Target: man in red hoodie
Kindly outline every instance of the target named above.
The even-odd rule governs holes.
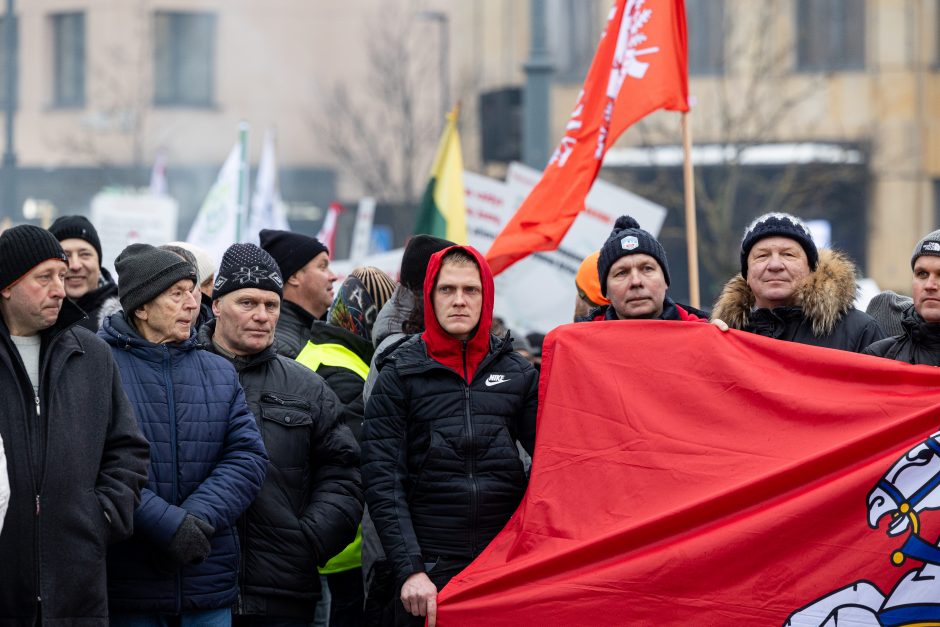
[[[436,593],[481,552],[509,520],[525,492],[527,478],[516,447],[517,440],[531,454],[534,445],[538,376],[529,362],[514,351],[508,335],[500,339],[490,334],[494,297],[493,276],[483,257],[472,247],[451,246],[432,256],[424,283],[425,333],[406,338],[396,349],[387,351],[377,365],[381,370],[366,407],[362,435],[362,472],[368,506],[400,590],[400,600],[395,600],[396,625],[411,625],[436,624]]]

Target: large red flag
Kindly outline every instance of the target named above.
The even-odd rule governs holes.
[[[608,22],[565,132],[541,178],[510,221],[496,238],[486,256],[494,274],[498,274],[517,261],[534,252],[556,249],[579,212],[584,209],[584,201],[596,177],[607,149],[628,126],[657,109],[688,111],[686,26],[683,0],[617,0],[609,15]]]
[[[723,334],[714,326],[635,321],[564,325],[547,337],[543,360],[537,440],[528,492],[515,515],[479,558],[447,585],[439,597],[438,625],[743,625],[754,626],[805,625],[940,625],[940,549],[935,548],[940,522],[924,514],[940,505],[940,444],[934,434],[940,421],[940,370],[734,332]]]

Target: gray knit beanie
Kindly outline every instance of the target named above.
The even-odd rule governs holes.
[[[118,274],[119,288],[119,299],[126,315],[130,318],[136,310],[155,298],[178,281],[185,279],[196,281],[197,277],[195,267],[174,253],[145,244],[132,244],[124,249],[115,260],[115,268]]]
[[[940,230],[935,230],[920,240],[915,247],[912,254],[911,263],[912,271],[916,261],[920,256],[928,255],[933,256],[940,256]]]

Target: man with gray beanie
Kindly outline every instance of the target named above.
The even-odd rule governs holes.
[[[194,297],[195,267],[174,253],[141,243],[127,247],[115,261],[123,310],[107,318],[98,334],[110,345],[126,391],[151,450],[150,476],[134,516],[135,532],[130,540],[114,546],[108,556],[108,579],[112,626],[134,626],[172,620],[185,624],[228,625],[238,592],[237,579],[240,548],[234,525],[259,492],[268,466],[263,441],[231,362],[201,349],[190,327],[197,304]]]
[[[713,320],[720,328],[728,327],[782,340],[861,353],[870,344],[886,336],[878,324],[871,316],[854,308],[857,289],[855,265],[842,253],[832,250],[818,250],[805,223],[795,216],[784,213],[767,213],[755,219],[745,230],[740,249],[741,273],[727,282],[713,311]]]
[[[92,331],[97,331],[105,317],[120,309],[117,286],[107,269],[101,266],[102,250],[98,233],[89,220],[82,216],[73,215],[58,217],[48,229],[59,241],[68,258],[68,270],[66,276],[65,287],[67,295],[88,316],[80,324]]]
[[[23,224],[0,233],[0,436],[5,446],[10,490],[9,506],[0,536],[0,623],[28,625],[48,623],[108,626],[108,615],[105,556],[109,544],[129,537],[134,527],[134,512],[147,477],[148,445],[141,434],[108,347],[90,331],[77,324],[85,315],[66,296],[67,258],[55,236],[40,227]]]
[[[271,625],[304,627],[312,622],[321,590],[317,569],[354,537],[362,510],[362,490],[359,467],[359,447],[349,428],[338,420],[338,401],[321,377],[300,363],[277,354],[273,345],[281,304],[283,283],[277,263],[267,252],[252,244],[238,243],[225,251],[214,285],[212,306],[216,317],[199,330],[201,345],[234,365],[251,410],[261,428],[271,464],[260,494],[238,522],[242,570],[234,621],[235,625]]]
[[[665,250],[657,239],[639,225],[635,219],[625,215],[617,219],[610,235],[600,250],[597,265],[597,271],[602,293],[610,302],[591,311],[586,317],[578,318],[577,322],[607,320],[650,319],[707,322],[707,314],[691,307],[677,304],[666,294],[670,281],[668,265]]]
[[[313,322],[324,318],[333,300],[333,283],[338,279],[330,269],[329,249],[316,238],[287,231],[262,229],[260,233],[260,246],[273,257],[280,269],[284,282],[282,311],[277,330],[276,350],[280,354],[292,359],[298,355],[310,338]]]
[[[914,364],[922,364],[940,366],[940,229],[927,235],[918,242],[913,251],[911,261],[913,276],[912,285],[913,307],[904,310],[901,319],[901,331],[899,335],[881,340],[870,345],[864,353]]]

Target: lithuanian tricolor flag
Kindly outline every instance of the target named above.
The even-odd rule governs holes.
[[[426,234],[447,239],[459,244],[467,244],[466,215],[463,180],[463,166],[461,149],[457,125],[459,106],[447,114],[447,122],[441,137],[430,175],[430,179],[421,201],[415,234]]]

